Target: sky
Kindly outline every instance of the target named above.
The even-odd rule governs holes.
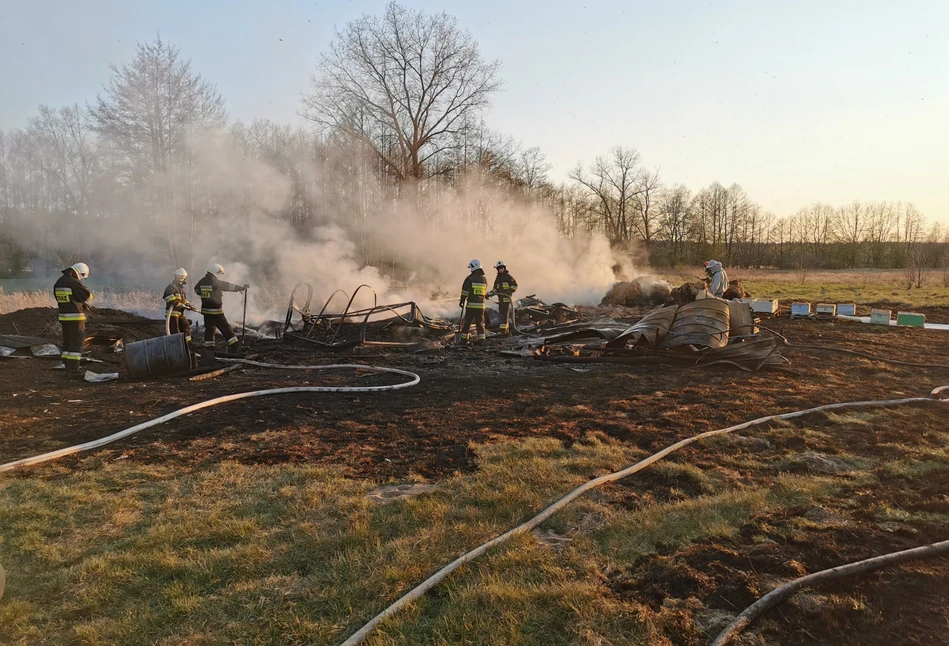
[[[637,148],[647,166],[658,170],[665,185],[681,183],[695,190],[715,182],[740,184],[752,199],[781,217],[818,201],[840,206],[855,200],[912,201],[928,218],[949,224],[949,187],[946,178],[949,134],[949,3],[944,0],[702,1],[609,0],[556,3],[536,0],[480,0],[473,2],[402,0],[404,7],[452,14],[478,40],[484,59],[500,59],[502,86],[486,118],[489,126],[546,152],[554,181],[566,180],[570,170],[620,145]],[[364,14],[382,14],[386,1],[190,0],[0,0],[0,129],[23,128],[41,103],[54,106],[91,102],[110,77],[109,65],[130,61],[137,43],[160,37],[178,47],[196,71],[219,87],[232,119],[268,118],[283,123],[299,123],[300,95],[306,91],[320,54],[327,50],[335,29]]]

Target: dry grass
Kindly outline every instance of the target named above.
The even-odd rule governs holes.
[[[592,436],[568,449],[552,439],[540,439],[478,447],[480,472],[445,481],[433,492],[379,507],[364,496],[375,484],[343,478],[331,469],[295,466],[249,466],[227,463],[197,472],[86,460],[86,469],[50,480],[27,477],[0,481],[0,558],[8,572],[8,593],[0,605],[0,632],[12,643],[227,644],[232,643],[335,644],[401,594],[459,554],[521,522],[593,474],[616,469],[636,460],[639,452]],[[784,477],[767,488],[729,489],[694,466],[669,464],[662,468],[700,480],[705,494],[697,498],[649,505],[632,513],[612,503],[608,491],[595,492],[553,519],[548,526],[574,540],[556,551],[525,535],[461,570],[406,613],[388,622],[369,640],[369,644],[518,644],[649,643],[649,630],[630,603],[611,595],[599,573],[666,545],[730,535],[755,516],[834,493],[834,482],[825,478]]]
[[[939,306],[949,304],[949,288],[944,283],[943,271],[928,271],[923,273],[922,288],[906,288],[905,270],[814,271],[806,273],[803,278],[800,272],[785,270],[751,270],[726,268],[730,280],[740,279],[744,287],[756,297],[779,299],[783,302],[801,301],[814,303],[821,302],[866,304],[882,302],[898,303],[911,307]],[[674,285],[703,276],[704,268],[686,268],[663,274],[664,278]]]

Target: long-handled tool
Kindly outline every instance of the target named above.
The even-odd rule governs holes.
[[[244,347],[244,343],[246,334],[246,320],[247,298],[247,294],[248,288],[246,285],[243,290],[243,311],[242,324],[241,343],[241,347]]]
[[[458,325],[458,329],[455,335],[455,339],[454,341],[456,345],[461,344],[462,327],[465,317],[465,309],[466,303],[461,305],[461,313]]]

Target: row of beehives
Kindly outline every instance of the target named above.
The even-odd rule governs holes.
[[[846,316],[851,317],[856,316],[856,304],[852,303],[837,304],[833,303],[817,303],[812,310],[812,303],[796,302],[791,304],[791,317],[809,317],[813,316],[824,317]],[[777,315],[779,303],[777,299],[741,299],[741,301],[749,304],[755,314]],[[897,312],[896,324],[915,327],[923,327],[925,323],[925,315],[920,313],[906,312]],[[870,323],[885,325],[891,325],[892,315],[891,310],[877,309],[871,309]]]
[[[856,317],[856,304],[817,303],[816,308],[816,316],[821,317],[832,317],[837,316]],[[896,325],[916,327],[924,327],[925,321],[925,314],[910,312],[897,312]],[[871,312],[869,323],[884,325],[891,325],[892,315],[891,310],[873,308]],[[812,316],[810,303],[792,303],[791,312],[791,317],[805,317]]]

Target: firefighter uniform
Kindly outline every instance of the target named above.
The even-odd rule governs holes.
[[[186,342],[190,344],[192,336],[191,323],[184,313],[185,307],[192,307],[187,298],[184,285],[176,279],[165,288],[163,296],[166,306],[166,318],[170,309],[169,328],[170,334],[175,334],[180,333],[184,334]]]
[[[61,354],[64,364],[67,378],[79,374],[80,363],[85,341],[85,312],[88,302],[92,300],[93,293],[80,282],[79,275],[74,268],[70,267],[62,271],[62,275],[54,285],[54,294],[58,308],[58,316],[63,332],[63,349]]]
[[[466,278],[462,287],[459,306],[466,308],[460,331],[468,341],[471,324],[475,325],[476,329],[475,341],[479,343],[485,342],[486,338],[484,319],[487,289],[487,281],[483,269],[479,268],[470,273]]]
[[[223,312],[223,292],[236,292],[243,291],[243,287],[221,280],[209,271],[205,276],[196,283],[194,289],[201,298],[201,313],[204,318],[205,329],[204,348],[214,348],[214,335],[215,329],[220,330],[226,341],[229,351],[236,351],[239,340],[233,331]]]
[[[494,283],[493,292],[499,296],[499,330],[502,335],[509,334],[509,321],[511,318],[511,314],[513,302],[512,295],[516,291],[518,286],[516,280],[505,268],[505,272],[499,272]]]

